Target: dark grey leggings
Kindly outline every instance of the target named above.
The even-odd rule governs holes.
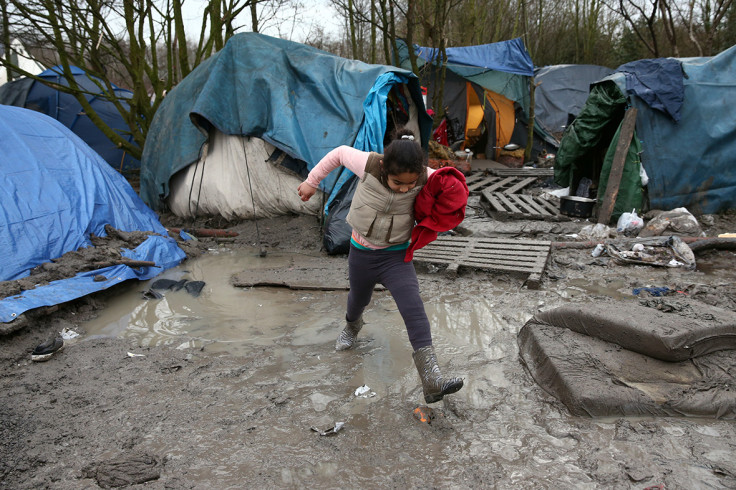
[[[383,284],[391,293],[403,318],[412,348],[415,350],[432,344],[430,325],[419,291],[419,286],[413,262],[404,262],[405,250],[390,251],[382,250],[362,250],[351,245],[348,258],[350,289],[347,302],[346,321],[356,321],[370,302],[375,284]]]

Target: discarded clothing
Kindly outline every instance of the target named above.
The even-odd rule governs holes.
[[[411,238],[411,243],[405,255],[405,263],[413,260],[413,253],[436,239],[438,232],[445,232],[451,230],[462,222],[464,218],[469,192],[465,177],[459,170],[453,167],[442,167],[430,175],[425,185],[417,196],[414,207],[414,213],[417,224],[412,231]]]
[[[205,285],[205,281],[192,281],[184,279],[178,281],[169,279],[160,279],[153,282],[149,290],[144,292],[144,298],[149,299],[159,299],[163,296],[155,290],[165,290],[178,291],[182,289],[186,290],[190,294],[196,298],[200,295],[202,290]]]

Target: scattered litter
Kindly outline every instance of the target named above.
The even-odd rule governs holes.
[[[642,228],[644,227],[644,220],[638,216],[634,208],[631,213],[626,212],[622,213],[617,222],[617,231],[627,236],[637,236]]]
[[[70,340],[80,336],[81,335],[77,332],[73,330],[68,327],[64,327],[60,333],[63,340]]]
[[[127,357],[131,358],[140,357],[145,357],[145,355],[141,354],[137,354],[129,352],[127,352]]]
[[[316,427],[311,427],[311,430],[317,432],[321,436],[329,436],[334,435],[341,430],[344,426],[346,422],[336,422],[334,426],[324,430],[320,429]]]
[[[356,389],[354,394],[356,397],[367,398],[373,397],[376,396],[376,393],[371,391],[370,387],[366,385],[364,385]]]
[[[669,294],[674,291],[667,287],[640,287],[638,288],[634,288],[632,291],[634,295],[639,296],[643,292],[645,292],[652,296],[659,297],[664,296]]]
[[[596,240],[609,239],[611,231],[609,227],[602,223],[598,223],[594,225],[587,225],[582,228],[578,234],[578,237],[582,239]]]
[[[40,344],[32,351],[31,360],[35,362],[39,362],[46,361],[52,357],[53,355],[62,350],[64,346],[64,342],[61,336],[56,337],[48,340]]]
[[[640,237],[660,236],[675,233],[679,235],[698,236],[705,236],[698,221],[686,208],[682,207],[667,211],[662,212],[652,218],[642,230],[639,234]]]
[[[159,299],[164,298],[162,294],[157,292],[157,290],[168,290],[177,291],[184,289],[192,296],[197,297],[200,295],[202,290],[205,285],[205,281],[192,281],[184,279],[178,281],[169,279],[158,279],[152,283],[150,288],[142,293],[145,299]]]
[[[433,409],[427,406],[420,406],[415,408],[413,412],[414,417],[421,422],[431,424],[431,421],[435,418],[435,414]]]
[[[179,234],[182,239],[186,241],[198,241],[198,239],[193,235],[183,230],[181,230]]]
[[[148,290],[142,292],[142,298],[145,299],[162,299],[163,295],[160,293],[152,289],[148,289]]]
[[[599,257],[605,250],[605,246],[602,244],[598,244],[593,250],[590,254],[594,257]]]
[[[668,267],[679,267],[693,270],[696,266],[694,254],[690,247],[677,236],[652,238],[633,245],[630,250],[626,250],[614,243],[606,243],[606,252],[617,262],[622,263]]]

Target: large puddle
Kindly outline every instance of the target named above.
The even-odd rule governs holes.
[[[290,360],[290,351],[303,346],[324,344],[326,353],[332,351],[335,338],[343,326],[347,291],[294,290],[276,287],[236,288],[229,283],[234,273],[249,269],[286,267],[300,258],[291,253],[271,253],[262,258],[254,248],[212,252],[169,270],[151,281],[137,282],[119,288],[118,296],[94,319],[81,325],[86,338],[107,337],[128,338],[141,347],[166,345],[179,349],[203,349],[209,352],[223,352],[244,356],[253,345],[277,345],[283,364]],[[447,354],[467,354],[481,350],[492,359],[500,359],[516,352],[515,346],[495,341],[498,333],[520,328],[533,313],[519,310],[510,317],[500,317],[494,310],[494,296],[469,298],[451,292],[426,300],[425,305],[435,340],[441,342]],[[389,292],[376,292],[364,315],[366,323],[360,338],[370,351],[361,374],[378,388],[392,384],[401,373],[413,370],[410,348],[402,319]],[[143,294],[157,279],[204,281],[205,285],[198,297],[184,291],[161,291],[162,299],[145,299]],[[503,381],[499,374],[487,373],[502,385]]]
[[[81,325],[89,338],[105,336],[129,338],[142,346],[169,345],[180,349],[201,348],[240,355],[244,345],[271,344],[291,333],[289,342],[293,345],[319,344],[333,339],[342,326],[347,291],[294,290],[276,287],[242,288],[231,286],[230,279],[233,274],[244,270],[289,267],[299,254],[273,253],[261,258],[255,249],[220,250],[214,250],[203,256],[189,260],[183,265],[169,270],[152,280],[144,282],[131,282],[118,288],[118,296],[94,319]],[[456,293],[449,292],[426,300],[425,305],[434,333],[455,338],[453,343],[486,346],[499,328],[507,328],[510,319],[522,324],[534,313],[519,311],[515,318],[500,319],[494,311],[493,297],[475,297],[469,300]],[[389,337],[396,335],[402,343],[406,341],[402,320],[388,292],[376,292],[365,316],[369,332],[371,324],[383,324]],[[582,294],[602,295],[619,299],[631,298],[631,293],[622,289],[623,283],[602,284],[594,280],[571,280],[566,288],[557,293],[564,299],[571,299]],[[143,293],[158,279],[202,281],[206,284],[200,295],[196,297],[184,291],[159,291],[165,296],[161,299],[145,299]]]

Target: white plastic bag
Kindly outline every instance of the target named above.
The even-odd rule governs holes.
[[[631,213],[625,212],[619,218],[617,224],[617,230],[618,232],[628,236],[636,236],[640,230],[644,227],[644,223],[643,219],[637,215],[634,208]]]

